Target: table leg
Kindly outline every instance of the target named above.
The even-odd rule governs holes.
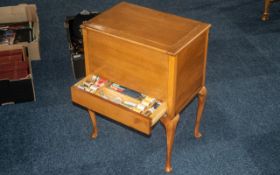
[[[199,92],[198,95],[198,104],[196,120],[195,126],[194,133],[195,138],[199,138],[203,135],[200,132],[199,127],[200,129],[200,124],[202,116],[202,115],[204,108],[207,94],[207,90],[205,86],[203,86]]]
[[[269,9],[271,2],[271,0],[264,0],[264,10],[263,14],[261,18],[263,21],[267,21],[269,18]]]
[[[167,149],[166,152],[167,152],[166,157],[166,161],[165,170],[166,172],[170,172],[172,171],[171,160],[172,152],[172,148],[173,146],[175,133],[177,125],[178,122],[180,117],[178,113],[173,119],[166,117],[161,118],[161,122],[164,126],[166,130],[167,145]]]
[[[98,130],[97,126],[96,117],[94,112],[90,110],[88,110],[90,116],[91,122],[92,120],[93,129],[91,137],[94,139],[96,138],[98,134]]]

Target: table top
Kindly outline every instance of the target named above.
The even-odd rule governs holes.
[[[189,43],[196,37],[206,30],[210,29],[210,24],[208,24],[194,20],[169,14],[154,10],[129,3],[125,2],[122,2],[118,4],[85,23],[84,26],[113,36],[155,49],[173,55],[177,53],[184,47]]]

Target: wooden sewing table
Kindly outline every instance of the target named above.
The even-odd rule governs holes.
[[[167,145],[166,165],[165,168],[166,172],[172,172],[171,159],[171,155],[176,127],[180,117],[179,112],[198,95],[198,104],[194,135],[197,139],[201,137],[199,127],[207,93],[205,85],[206,62],[208,42],[208,36],[210,25],[205,23],[161,12],[124,2],[122,2],[88,21],[82,26],[85,55],[86,73],[87,76],[95,74],[129,88],[160,100],[162,105],[151,117],[147,117],[123,107],[120,105],[81,90],[75,86],[71,86],[72,101],[88,109],[93,125],[92,138],[97,137],[97,129],[95,116],[95,112],[102,114],[102,115],[145,134],[150,135],[154,125],[160,120],[166,129]]]

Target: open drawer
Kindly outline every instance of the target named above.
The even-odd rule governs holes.
[[[167,108],[166,102],[161,102],[153,98],[144,95],[111,82],[94,75],[89,75],[71,87],[72,101],[88,109],[101,114],[105,117],[107,117],[111,119],[150,136],[152,128],[159,120],[159,119],[165,115]]]

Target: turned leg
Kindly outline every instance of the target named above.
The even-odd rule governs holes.
[[[261,18],[263,21],[267,21],[269,18],[269,9],[271,2],[271,0],[264,0],[264,10],[263,14]]]
[[[167,149],[166,160],[165,171],[167,172],[171,172],[172,170],[171,161],[172,149],[174,140],[175,130],[176,132],[176,127],[180,117],[178,113],[173,119],[171,119],[167,117],[163,117],[161,120],[161,122],[164,126],[166,130],[167,144]]]
[[[195,138],[200,138],[202,135],[199,130],[200,126],[200,122],[202,117],[202,115],[204,108],[207,94],[207,90],[205,86],[203,87],[202,87],[198,94],[198,102],[197,113],[195,125],[194,134]]]
[[[94,139],[97,137],[98,133],[97,125],[95,113],[93,111],[89,110],[88,111],[92,122],[93,128],[93,129],[91,137]]]

